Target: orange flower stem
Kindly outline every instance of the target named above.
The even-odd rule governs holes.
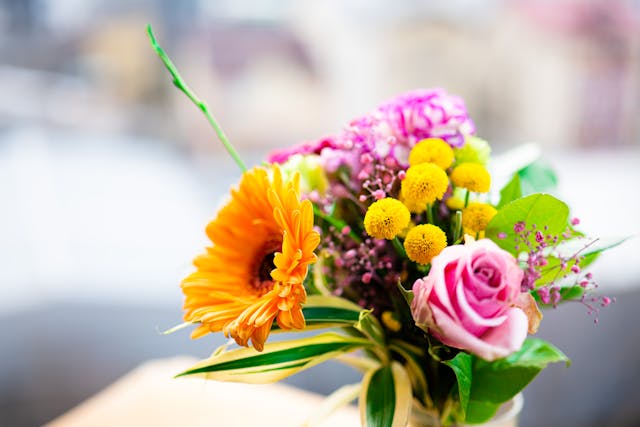
[[[150,23],[147,27],[147,32],[152,46],[173,78],[173,84],[191,100],[203,113],[214,130],[227,151],[243,172],[248,169],[233,146],[228,139],[222,128],[214,118],[205,102],[199,99],[195,94],[183,80],[174,64],[162,48],[158,43],[153,33]]]

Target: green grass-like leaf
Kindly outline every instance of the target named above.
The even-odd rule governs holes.
[[[288,349],[252,356],[245,357],[240,359],[217,363],[186,371],[179,375],[190,375],[200,373],[237,370],[241,369],[274,365],[283,364],[289,365],[298,363],[298,361],[305,361],[315,356],[350,348],[353,344],[339,342],[333,343],[311,344],[300,347],[293,347]]]
[[[383,366],[372,372],[369,377],[365,377],[366,384],[365,403],[366,407],[364,425],[372,427],[386,427],[391,426],[395,409],[396,398],[393,383],[393,378],[390,366]]]
[[[314,328],[350,327],[355,325],[359,319],[360,311],[356,311],[344,308],[330,307],[312,307],[303,307],[302,311],[305,318],[306,326],[302,331]],[[274,322],[272,329],[275,331],[280,330],[279,326]]]
[[[411,409],[412,399],[411,383],[408,375],[404,368],[396,361],[389,365],[385,365],[370,371],[364,376],[360,399],[361,424],[370,427],[404,427],[407,423]]]
[[[242,348],[229,351],[218,352],[208,359],[202,361],[177,376],[202,375],[209,379],[255,383],[265,383],[277,381],[329,359],[334,358],[354,350],[371,346],[371,342],[367,339],[355,337],[349,337],[333,333],[325,333],[312,337],[266,344],[263,351],[259,352],[252,348]]]
[[[371,310],[365,310],[360,313],[359,320],[355,327],[372,341],[378,345],[384,348],[386,341],[386,339],[384,331],[376,317],[373,315]]]

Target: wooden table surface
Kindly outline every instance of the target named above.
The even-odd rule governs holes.
[[[140,366],[85,402],[48,424],[50,427],[99,426],[208,426],[303,426],[310,415],[323,400],[323,396],[282,384],[256,385],[208,381],[198,378],[172,378],[176,374],[191,366],[196,360],[182,357],[150,361]],[[335,413],[319,425],[328,426],[359,426],[359,415],[355,406],[348,406]]]

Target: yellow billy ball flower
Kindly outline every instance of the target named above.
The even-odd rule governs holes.
[[[401,184],[401,196],[408,206],[426,205],[432,203],[437,199],[441,200],[448,187],[448,178],[445,172],[434,163],[423,163],[411,167],[406,171],[406,175]]]
[[[421,203],[423,202],[413,200],[409,201],[401,195],[401,200],[405,205],[411,213],[415,213],[416,214],[424,212],[427,206],[426,203]]]
[[[445,203],[447,207],[451,210],[462,210],[464,207],[464,200],[460,199],[459,197],[453,196],[449,198],[447,198]]]
[[[404,244],[405,251],[409,259],[420,264],[427,264],[447,246],[447,238],[445,233],[437,226],[430,224],[422,224],[411,229],[407,234]]]
[[[394,312],[388,311],[384,311],[381,316],[382,322],[388,329],[394,332],[399,332],[402,328],[402,324],[398,319]]]
[[[365,215],[364,224],[366,232],[371,236],[378,239],[386,239],[390,240],[394,238],[409,224],[410,218],[410,213],[406,206],[398,200],[393,198],[384,198],[373,203],[368,209]]]
[[[495,215],[496,215],[497,211],[494,207],[488,204],[480,203],[470,203],[462,212],[462,225],[465,233],[474,235],[485,230],[488,224]]]
[[[453,169],[450,176],[452,183],[457,187],[461,187],[473,192],[485,193],[489,191],[491,182],[491,177],[485,167],[477,163],[463,163]]]
[[[428,138],[420,141],[412,148],[408,159],[410,166],[413,166],[424,163],[433,163],[443,169],[447,169],[453,163],[454,157],[454,152],[450,145],[443,140],[438,138]]]

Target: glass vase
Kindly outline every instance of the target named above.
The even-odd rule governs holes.
[[[524,400],[522,394],[520,393],[512,399],[502,405],[492,419],[482,424],[464,424],[460,425],[456,424],[451,427],[517,427],[519,415],[523,407]],[[438,417],[415,405],[414,404],[409,421],[409,427],[441,427],[440,421]]]

